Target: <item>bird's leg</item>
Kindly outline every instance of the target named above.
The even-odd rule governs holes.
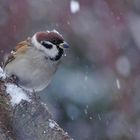
[[[18,85],[19,79],[17,76],[13,75],[11,75],[9,79],[9,80],[17,85]]]
[[[40,99],[40,95],[39,97],[34,89],[33,88],[32,95],[33,100],[38,101]]]

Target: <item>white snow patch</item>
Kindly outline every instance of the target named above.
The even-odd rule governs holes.
[[[53,32],[59,34],[61,34],[55,29],[53,29]]]
[[[50,33],[50,31],[48,30],[45,31],[48,33]]]
[[[131,70],[131,66],[129,61],[127,57],[125,56],[120,56],[117,61],[116,64],[116,68],[119,73],[124,76],[128,76],[129,75]]]
[[[62,34],[61,34],[55,29],[54,29],[51,31],[58,34],[63,38]]]
[[[116,84],[118,89],[120,89],[120,83],[119,79],[116,79]]]
[[[70,5],[70,7],[71,13],[75,14],[76,13],[80,10],[80,5],[78,1],[72,0],[71,0]]]
[[[6,77],[6,75],[1,67],[0,68],[0,79],[5,79]]]
[[[56,125],[56,123],[54,121],[49,119],[49,127],[53,129]]]
[[[19,87],[16,85],[9,83],[7,83],[6,86],[6,91],[11,97],[11,102],[12,106],[13,106],[20,103],[22,100],[30,101],[29,97],[28,97],[24,91]]]

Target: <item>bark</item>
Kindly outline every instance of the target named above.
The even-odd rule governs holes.
[[[0,140],[72,140],[66,132],[53,120],[51,115],[46,105],[38,98],[33,99],[31,102],[24,101],[22,100],[19,104],[14,107],[13,108],[10,104],[10,98],[7,94],[5,90],[6,89],[5,85],[5,81],[0,80],[0,128]]]
[[[0,140],[14,140],[8,135],[10,134],[6,134],[6,131],[5,133],[1,127],[0,125]]]

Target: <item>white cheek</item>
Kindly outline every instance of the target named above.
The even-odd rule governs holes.
[[[58,50],[56,46],[54,44],[53,47],[50,49],[48,49],[43,46],[38,42],[36,38],[36,34],[32,37],[31,41],[32,43],[36,48],[45,52],[46,56],[53,58],[56,57],[57,53],[58,55]]]
[[[48,56],[52,58],[56,57],[57,54],[58,56],[58,50],[56,46],[54,44],[52,48],[53,49],[45,49],[45,51]]]
[[[32,44],[38,49],[41,50],[42,48],[41,44],[37,41],[36,37],[36,33],[35,36],[34,34],[31,40]]]

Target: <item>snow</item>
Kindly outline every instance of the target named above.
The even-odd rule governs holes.
[[[132,34],[132,36],[134,40],[137,45],[137,48],[138,46],[140,50],[140,17],[132,14],[133,15],[129,15],[129,24],[128,24],[130,28],[130,30]]]
[[[55,29],[53,29],[53,33],[54,32],[58,34],[61,34]]]
[[[0,79],[5,79],[6,77],[6,75],[1,67],[0,68]]]
[[[84,79],[86,82],[88,80],[88,76],[86,75]]]
[[[6,85],[6,91],[11,97],[11,101],[10,99],[12,106],[13,106],[20,103],[22,100],[30,101],[29,97],[26,95],[26,94],[21,88],[14,84],[8,83]]]
[[[59,34],[61,36],[63,35],[61,34],[55,29],[51,30],[55,33]]]
[[[49,119],[49,127],[53,129],[56,125],[56,124],[53,120]]]
[[[100,114],[98,114],[98,119],[101,121],[102,120]]]
[[[63,55],[65,58],[67,56],[65,52]]]
[[[10,101],[12,105],[13,106],[20,103],[22,99],[23,100],[30,101],[29,97],[26,95],[26,94],[21,88],[14,84],[10,83],[6,83],[5,86],[6,86],[6,90],[7,94],[9,94],[11,98]],[[6,77],[6,75],[1,67],[0,68],[0,79],[5,79]]]
[[[128,76],[129,75],[131,70],[131,66],[129,61],[127,57],[125,56],[120,56],[117,61],[116,64],[116,68],[118,72],[119,73],[124,76]]]
[[[88,112],[87,109],[84,109],[84,112],[87,116]]]
[[[118,89],[120,89],[120,83],[119,79],[116,79],[116,84]]]
[[[92,120],[94,118],[90,116],[89,119]]]
[[[55,126],[55,124],[51,122],[50,121],[49,126],[50,128],[54,128]]]
[[[76,13],[80,10],[80,5],[78,1],[72,0],[71,0],[70,5],[70,7],[71,13],[75,14]]]
[[[50,31],[48,30],[45,31],[48,33],[50,33]]]

